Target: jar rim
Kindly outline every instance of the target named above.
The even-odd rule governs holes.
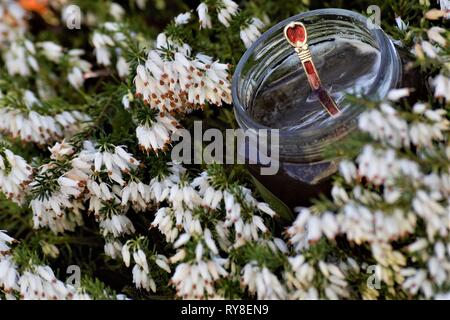
[[[369,21],[368,18],[360,14],[349,10],[332,8],[326,9],[319,9],[301,13],[286,19],[276,24],[260,36],[244,54],[241,58],[236,68],[232,81],[232,93],[234,109],[236,114],[236,118],[240,126],[244,126],[253,129],[274,129],[258,122],[249,115],[246,108],[240,98],[238,84],[243,70],[251,56],[253,55],[256,48],[260,47],[262,43],[266,42],[273,34],[281,32],[286,25],[291,22],[318,15],[345,16],[365,24]],[[374,25],[373,28],[367,28],[373,38],[377,44],[380,51],[380,58],[381,64],[375,79],[365,95],[369,96],[375,92],[380,85],[380,83],[387,69],[393,64],[397,70],[394,70],[394,75],[390,82],[390,87],[394,87],[399,81],[401,72],[400,63],[400,59],[393,43],[378,25]],[[321,129],[310,129],[307,131],[294,131],[284,128],[278,129],[280,138],[288,138],[294,136],[297,138],[302,137],[308,138],[320,134]]]

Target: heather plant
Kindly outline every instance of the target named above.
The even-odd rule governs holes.
[[[194,1],[158,0],[100,1],[28,1],[0,0],[0,253],[0,299],[252,299],[446,299],[450,297],[450,147],[449,143],[450,59],[448,21],[449,1],[326,1],[216,0]],[[312,206],[290,209],[258,182],[243,165],[220,164],[186,165],[172,160],[170,151],[177,144],[176,133],[179,128],[192,129],[194,121],[203,121],[206,127],[221,130],[237,127],[232,108],[231,77],[240,57],[267,28],[287,17],[318,7],[341,7],[366,14],[369,5],[379,5],[381,26],[409,56],[405,69],[419,75],[414,84],[392,90],[384,102],[352,97],[366,110],[359,118],[359,130],[326,152],[341,158],[339,170],[333,177],[332,194],[309,199]],[[69,266],[78,266],[79,278],[71,282]]]

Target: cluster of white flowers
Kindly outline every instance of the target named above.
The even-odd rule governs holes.
[[[88,210],[94,213],[95,217],[99,220],[104,235],[110,234],[117,236],[124,234],[129,234],[134,232],[134,228],[131,222],[124,214],[131,202],[137,207],[140,205],[145,208],[146,204],[144,200],[149,198],[145,195],[146,190],[136,177],[132,178],[132,174],[139,164],[137,160],[120,146],[109,146],[100,150],[93,143],[86,141],[82,150],[77,157],[72,160],[72,166],[77,170],[83,173],[84,179],[82,184],[86,186],[85,196],[89,202]],[[131,188],[129,183],[134,181],[136,184],[136,188],[132,187],[133,197],[129,197]],[[125,175],[131,179],[128,182],[128,187],[125,179]],[[140,193],[141,199],[138,199]]]
[[[34,72],[39,72],[39,65],[35,57],[36,53],[36,49],[34,43],[26,39],[15,39],[3,52],[3,59],[5,62],[8,73],[11,75],[30,76]]]
[[[26,29],[27,25],[26,21],[27,15],[24,9],[14,0],[3,0],[0,4],[0,48],[6,46],[13,41],[18,38],[22,37]]]
[[[0,257],[3,256],[7,255],[10,251],[10,243],[11,245],[14,241],[14,239],[12,237],[8,236],[4,230],[0,230]]]
[[[47,145],[60,139],[65,137],[69,137],[81,130],[86,122],[90,121],[90,117],[85,114],[78,111],[63,111],[52,116],[41,114],[33,109],[42,107],[42,103],[30,90],[25,90],[23,93],[22,101],[25,106],[24,110],[8,107],[0,108],[0,132],[7,134],[26,142],[32,142],[43,145]],[[7,94],[0,93],[0,100],[7,98]]]
[[[238,13],[239,7],[234,1],[230,0],[220,0],[215,4],[215,8],[213,8],[217,14],[217,19],[226,27],[230,27],[230,22],[235,15]],[[201,28],[212,28],[211,15],[210,17],[211,10],[205,2],[201,2],[197,9]]]
[[[93,44],[97,62],[100,65],[108,67],[112,64],[112,56],[114,57],[117,73],[121,78],[128,76],[130,71],[130,67],[123,55],[122,49],[126,38],[125,34],[120,31],[121,27],[119,23],[108,22],[103,25],[103,28],[95,32],[92,37],[92,42]]]
[[[254,17],[245,22],[241,27],[240,37],[244,44],[246,48],[249,48],[254,41],[259,38],[261,34],[261,30],[266,26],[259,18]],[[239,8],[237,4],[230,0],[220,0],[214,9],[217,13],[217,18],[225,27],[229,27],[232,19],[238,12]],[[210,12],[211,12],[211,8],[203,1],[197,8],[198,15],[200,24],[200,28],[212,28],[212,24]]]
[[[444,132],[448,130],[450,123],[445,117],[446,111],[443,109],[432,110],[425,103],[416,103],[413,107],[413,114],[417,115],[418,121],[414,121],[408,125],[405,119],[388,103],[382,103],[379,109],[374,109],[363,114],[359,120],[359,128],[370,133],[373,139],[379,140],[387,142],[391,146],[396,148],[409,147],[411,143],[417,146],[430,146],[434,140],[442,140]]]
[[[34,179],[30,184],[30,192],[36,196],[29,202],[33,213],[34,228],[49,227],[54,233],[63,232],[66,230],[74,230],[75,227],[83,223],[82,214],[84,207],[80,199],[84,185],[84,174],[75,168],[59,176],[52,173],[53,170],[58,168],[57,162],[51,162],[40,167]],[[53,159],[61,161],[73,155],[75,151],[73,147],[63,142],[55,145],[51,150]]]
[[[31,76],[35,72],[40,70],[39,64],[36,58],[38,54],[42,54],[45,58],[54,63],[60,64],[65,56],[67,56],[66,62],[68,62],[68,81],[76,88],[80,88],[84,82],[84,73],[90,71],[91,67],[90,63],[80,58],[85,52],[79,49],[66,50],[56,43],[49,41],[42,42],[35,44],[23,36],[23,28],[19,28],[19,26],[25,27],[24,18],[26,15],[24,10],[14,1],[7,1],[7,4],[0,4],[0,17],[4,16],[0,23],[0,32],[8,36],[4,38],[0,38],[0,47],[3,52],[3,58],[5,62],[9,75]],[[11,32],[10,28],[6,27],[7,23],[12,23],[16,26],[12,29],[16,32]],[[1,44],[5,44],[3,49]]]
[[[334,238],[339,230],[335,215],[327,212],[321,216],[312,215],[308,208],[300,208],[298,215],[292,226],[291,226],[285,231],[290,238],[290,243],[294,246],[295,250],[300,251],[301,249],[308,248],[309,244],[317,242],[323,234],[330,238]]]
[[[133,280],[137,287],[155,291],[155,283],[150,275],[147,260],[142,250],[134,245],[129,240],[124,246],[117,238],[135,233],[135,229],[131,221],[126,215],[130,205],[137,211],[147,210],[152,200],[152,191],[149,185],[143,184],[133,173],[139,165],[138,161],[120,146],[109,145],[105,147],[97,146],[89,141],[85,141],[82,149],[77,155],[75,149],[65,142],[59,143],[49,150],[52,152],[51,158],[57,161],[41,166],[35,180],[30,184],[31,190],[43,190],[30,203],[34,216],[35,227],[49,227],[54,233],[72,229],[83,222],[82,213],[86,211],[93,212],[99,223],[101,233],[105,238],[105,253],[115,259],[122,258],[128,267],[130,263],[130,247],[134,248],[133,257],[136,264],[133,270]],[[69,169],[63,173],[44,175],[57,167],[57,163],[70,163]],[[160,255],[156,259],[155,263],[162,268],[168,269],[167,259]],[[52,179],[55,180],[53,186],[49,187]],[[88,207],[84,206],[84,202],[88,202]]]
[[[109,13],[114,19],[118,21],[122,20],[122,19],[125,14],[126,13],[124,8],[119,4],[115,2],[111,2],[109,5]]]
[[[10,150],[0,146],[0,191],[8,198],[18,203],[23,203],[25,195],[23,191],[31,178],[32,172],[31,168],[22,157],[16,155]]]
[[[348,257],[347,261],[342,261],[338,264],[320,261],[315,264],[306,260],[305,255],[299,254],[288,259],[293,272],[286,272],[286,279],[290,294],[290,299],[301,299],[314,300],[322,298],[333,300],[349,298],[351,289],[346,279],[349,274],[358,274],[361,268],[354,259]],[[320,289],[314,284],[320,281],[322,285]]]
[[[55,277],[53,270],[49,266],[43,265],[35,265],[30,263],[29,267],[24,267],[22,272],[12,256],[10,246],[15,240],[0,230],[0,287],[3,291],[6,299],[14,300],[18,298],[28,300],[66,300],[70,299],[79,300],[83,300],[90,299],[89,295],[71,286],[64,283]]]
[[[252,18],[247,24],[241,27],[240,36],[240,37],[244,44],[246,48],[249,48],[261,35],[261,31],[265,26],[265,25],[260,19],[256,18]]]
[[[448,103],[450,100],[450,77],[440,74],[433,79],[433,85],[435,89],[435,93],[434,96],[438,99],[444,99]]]
[[[191,20],[192,16],[191,12],[187,12],[177,15],[174,19],[174,23],[179,26],[187,24]]]
[[[401,270],[401,274],[405,279],[402,286],[408,293],[415,296],[422,293],[424,297],[428,299],[433,297],[442,299],[449,294],[447,291],[436,293],[433,288],[434,286],[441,287],[446,287],[450,273],[449,263],[450,261],[450,246],[442,241],[436,241],[433,247],[425,238],[420,238],[408,247],[408,252],[414,254],[420,254],[422,260],[427,262],[424,268],[405,268]]]
[[[249,241],[258,241],[260,237],[268,231],[263,219],[260,215],[254,213],[263,213],[272,218],[276,215],[267,203],[259,202],[252,196],[251,190],[242,186],[238,186],[229,190],[216,190],[211,184],[211,177],[208,176],[207,172],[204,172],[193,181],[192,185],[198,188],[198,192],[202,199],[202,206],[214,210],[218,209],[221,202],[223,202],[226,211],[226,215],[224,221],[216,225],[216,230],[224,244],[228,241],[227,235],[231,234],[228,229],[233,228],[235,237],[233,247],[237,248]]]
[[[131,222],[124,214],[130,204],[137,210],[145,210],[150,200],[149,193],[149,187],[141,183],[137,178],[132,176],[132,172],[140,163],[120,146],[111,146],[112,153],[108,150],[100,151],[91,142],[85,141],[83,150],[77,155],[71,158],[75,151],[71,146],[64,143],[55,145],[51,150],[53,159],[70,161],[70,169],[62,173],[55,174],[50,171],[59,165],[54,162],[41,166],[37,177],[30,186],[34,190],[39,191],[38,196],[31,201],[31,205],[35,219],[35,227],[49,226],[54,232],[61,232],[67,229],[71,230],[77,225],[82,223],[81,210],[85,209],[84,202],[89,201],[88,211],[93,212],[100,223],[100,228],[105,236],[111,234],[115,237],[125,234],[134,233],[134,228]],[[131,178],[127,183],[124,179],[124,173]]]
[[[185,113],[208,102],[220,106],[222,102],[231,103],[231,96],[228,69],[228,65],[220,63],[207,55],[201,54],[193,55],[191,47],[186,44],[180,45],[175,43],[162,32],[157,38],[156,49],[149,51],[145,63],[138,66],[135,80],[136,92],[151,108],[164,112],[177,112]]]
[[[258,213],[264,213],[271,217],[276,213],[265,203],[259,202],[252,196],[250,190],[240,186],[221,189],[213,187],[214,178],[204,172],[189,183],[185,177],[173,178],[177,174],[172,174],[158,185],[160,200],[165,200],[169,203],[170,207],[161,207],[156,214],[152,226],[158,228],[165,237],[179,251],[170,259],[171,263],[181,262],[176,268],[172,281],[179,297],[191,299],[212,298],[221,298],[223,293],[216,291],[215,284],[220,278],[239,277],[235,272],[229,259],[221,257],[219,253],[219,247],[225,252],[238,249],[249,243],[267,243],[273,250],[287,252],[286,244],[280,239],[276,239],[272,242],[264,240],[268,230],[263,219]],[[216,221],[210,226],[214,228],[214,235],[205,223],[204,218],[212,216],[220,211],[223,218]],[[270,292],[268,290],[266,297],[273,297]],[[194,253],[188,248],[195,248]],[[253,284],[247,283],[252,288]]]
[[[442,51],[446,46],[448,41],[443,35],[447,30],[441,27],[435,26],[427,30],[427,34],[428,40],[423,39],[421,42],[416,44],[414,48],[413,52],[419,59],[423,60],[427,57],[433,59],[440,60]]]
[[[67,78],[69,82],[73,87],[78,89],[81,88],[84,83],[85,79],[85,73],[90,72],[91,70],[91,64],[87,61],[80,58],[84,54],[84,50],[78,49],[72,49],[65,53],[64,48],[54,42],[48,41],[37,43],[37,46],[42,49],[42,54],[50,61],[60,65],[64,59],[68,64],[68,73]]]
[[[150,273],[150,269],[147,257],[143,250],[140,247],[139,243],[133,240],[129,240],[121,249],[121,254],[124,262],[127,267],[129,267],[131,262],[132,257],[135,264],[132,270],[133,278],[133,282],[136,286],[137,289],[142,288],[150,291],[156,292],[156,284]],[[168,263],[168,259],[162,255],[157,255],[152,257],[155,265],[169,273],[170,273],[170,268]],[[130,250],[132,251],[130,254]]]
[[[445,146],[450,126],[444,109],[432,109],[426,104],[416,103],[409,114],[409,118],[404,117],[392,107],[390,102],[384,102],[376,109],[366,111],[360,118],[359,125],[361,130],[369,133],[379,144],[367,144],[354,162],[345,160],[340,163],[340,171],[343,181],[337,181],[333,186],[332,195],[335,208],[325,212],[317,207],[307,208],[300,208],[298,217],[292,226],[287,229],[287,234],[296,250],[307,250],[323,237],[332,240],[338,235],[343,236],[350,242],[356,245],[369,244],[373,258],[376,262],[376,278],[387,286],[388,292],[393,295],[399,286],[410,295],[428,298],[443,297],[447,292],[450,254],[445,245],[449,235],[449,216],[450,174],[448,166],[433,170],[420,163],[430,157],[432,162],[436,161],[433,157],[441,158],[445,162],[450,161],[450,148]],[[298,293],[303,297],[318,297],[318,290],[322,290],[327,298],[349,297],[345,285],[345,277],[340,276],[338,281],[342,284],[339,289],[327,292],[324,284],[310,292],[304,291]],[[406,239],[416,232],[417,228],[422,228],[426,238],[422,237],[404,247],[393,247],[392,242]],[[407,89],[398,89],[389,93],[390,101],[396,101],[409,94]],[[407,254],[414,255],[415,261],[423,264],[427,268],[416,268],[407,265]],[[379,290],[367,289],[360,293],[363,298],[375,298],[379,296]],[[311,263],[303,256],[296,262],[290,258],[291,262],[300,265]],[[303,267],[313,274],[317,268]],[[418,158],[411,156],[413,149]],[[302,270],[303,277],[308,273]],[[353,268],[356,273],[356,266],[352,263]],[[405,153],[405,149],[411,152]]]
[[[207,172],[203,172],[189,184],[185,181],[169,186],[170,191],[166,191],[167,197],[170,207],[163,207],[159,209],[151,226],[158,228],[166,237],[166,241],[178,243],[177,237],[180,229],[184,230],[183,239],[189,240],[192,235],[201,235],[206,238],[206,231],[202,228],[201,215],[218,210],[223,205],[226,211],[224,220],[216,222],[215,228],[220,246],[227,249],[239,247],[250,241],[259,241],[268,230],[262,217],[258,213],[265,213],[272,218],[276,213],[265,203],[256,201],[249,189],[241,186],[227,190],[216,189],[212,186]],[[182,238],[181,234],[178,239]]]
[[[444,13],[444,17],[447,19],[450,19],[450,1],[448,0],[439,0],[441,9]]]
[[[157,153],[161,150],[165,151],[172,142],[172,136],[177,130],[180,125],[176,119],[168,113],[158,113],[152,120],[148,120],[144,123],[140,123],[140,124],[136,129],[136,136],[138,140],[140,148],[147,153],[150,153],[152,150]]]
[[[219,106],[223,103],[231,103],[231,95],[228,70],[228,66],[212,59],[212,58],[203,54],[192,55],[192,49],[186,44],[181,45],[174,43],[162,33],[157,38],[156,49],[150,50],[144,64],[138,65],[135,79],[136,93],[156,113],[151,119],[147,119],[138,125],[136,132],[140,146],[148,152],[152,150],[158,151],[165,148],[171,141],[172,135],[180,124],[169,114],[186,113],[203,106],[208,102]],[[124,96],[124,105],[129,105],[129,96]]]
[[[217,13],[217,18],[220,23],[226,27],[229,27],[232,20],[239,12],[239,6],[234,2],[230,0],[219,0],[214,3],[214,7],[205,2],[201,2],[197,9],[198,16],[201,29],[208,29],[212,28],[211,12],[213,11]],[[245,21],[240,27],[240,37],[247,49],[261,36],[261,32],[266,25],[261,19],[254,17]],[[183,25],[188,23],[191,18],[191,12],[187,12],[179,15],[175,18],[175,25]],[[263,19],[268,20],[267,15]]]
[[[258,300],[271,300],[286,299],[287,295],[285,287],[282,285],[276,275],[275,275],[266,267],[261,268],[256,262],[250,262],[243,267],[242,274],[242,284],[247,287],[251,294],[257,294]]]
[[[228,259],[220,258],[218,249],[213,239],[210,230],[205,228],[203,241],[198,241],[195,247],[195,255],[186,261],[186,249],[180,249],[175,256],[170,259],[171,264],[180,261],[185,261],[177,266],[170,282],[175,286],[177,296],[186,299],[200,299],[204,298],[215,299],[222,298],[215,288],[215,283],[228,275],[227,266],[229,263]],[[186,233],[181,235],[174,245],[177,248],[182,246],[191,240],[191,236]]]

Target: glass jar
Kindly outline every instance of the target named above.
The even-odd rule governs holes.
[[[329,177],[337,170],[338,159],[324,159],[323,151],[347,135],[356,128],[358,115],[365,110],[348,99],[349,94],[376,100],[385,98],[390,90],[398,85],[402,75],[402,64],[398,53],[394,45],[381,28],[370,23],[366,17],[351,11],[339,9],[322,9],[302,13],[281,22],[266,32],[249,48],[240,61],[233,77],[232,90],[236,119],[242,129],[279,129],[279,153],[280,167],[277,175],[260,175],[259,165],[249,165],[250,169],[257,179],[284,202],[291,206],[308,204],[310,199],[328,191],[330,187]],[[323,84],[338,104],[342,112],[339,117],[333,118],[325,111],[310,88],[299,59],[293,47],[284,39],[283,28],[292,21],[300,21],[305,24],[308,34],[308,44],[316,67]]]

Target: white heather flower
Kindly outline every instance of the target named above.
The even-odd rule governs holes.
[[[432,41],[438,44],[442,47],[445,47],[447,42],[447,41],[441,34],[446,32],[445,28],[437,27],[436,26],[431,28],[427,31],[428,38]]]
[[[219,257],[213,257],[210,259],[204,259],[205,257],[192,263],[182,263],[177,266],[171,280],[172,283],[175,287],[177,296],[186,299],[194,299],[215,298],[219,297],[214,286],[217,281],[229,275],[224,266],[228,261]]]
[[[434,96],[437,98],[444,98],[447,102],[450,101],[450,78],[445,76],[441,74],[440,74],[433,79],[434,92]]]
[[[150,291],[156,292],[156,284],[153,278],[151,277],[150,270],[146,254],[144,252],[139,245],[133,244],[131,240],[130,240],[122,247],[121,252],[125,265],[129,268],[131,261],[132,256],[135,264],[132,270],[133,282],[138,289],[142,288]],[[157,265],[162,265],[165,270],[170,272],[170,269],[167,264],[167,258],[159,254],[155,259]],[[134,252],[130,253],[131,246],[133,251]]]
[[[443,11],[445,13],[444,16],[446,19],[450,19],[450,1],[448,0],[439,0],[441,11]]]
[[[259,38],[261,34],[261,30],[266,26],[264,24],[260,19],[256,18],[252,18],[245,26],[241,27],[240,33],[240,37],[244,44],[246,48],[248,48]]]
[[[84,83],[85,79],[84,74],[91,71],[91,64],[85,60],[81,59],[81,55],[83,55],[85,51],[77,49],[73,49],[68,52],[69,60],[69,64],[71,68],[68,74],[68,80],[71,85],[75,88],[81,88]]]
[[[384,184],[387,181],[391,182],[393,178],[402,175],[409,176],[413,178],[420,176],[417,163],[404,159],[397,159],[393,149],[381,150],[383,149],[376,149],[371,145],[366,145],[356,161],[359,163],[358,172],[359,176],[365,178],[370,182],[376,185]]]
[[[434,59],[438,58],[438,55],[436,47],[433,46],[430,42],[426,41],[422,41],[421,44],[422,49],[429,58]]]
[[[169,264],[169,259],[166,257],[162,255],[157,255],[155,261],[156,265],[160,267],[160,268],[164,270],[168,273],[171,273],[171,270]]]
[[[6,66],[8,73],[11,75],[30,76],[32,71],[38,72],[39,68],[37,61],[34,56],[36,53],[35,48],[33,43],[28,40],[22,41],[14,41],[4,52],[3,56]]]
[[[308,247],[310,243],[315,243],[324,235],[330,239],[334,239],[339,231],[339,225],[334,214],[326,212],[320,216],[312,215],[308,209],[304,208],[298,208],[299,214],[292,226],[287,229],[286,231],[290,238],[290,243],[295,245],[295,250],[300,250],[305,247]]]
[[[25,197],[25,193],[26,187],[31,177],[32,172],[31,168],[22,157],[16,155],[6,148],[0,146],[0,191],[5,194],[6,197],[18,203],[22,203]]]
[[[19,268],[11,252],[4,252],[0,251],[0,286],[7,299],[15,299],[15,296],[20,296],[21,299],[28,300],[63,300],[72,299],[77,300],[86,299],[90,299],[89,295],[82,292],[69,285],[65,284],[56,278],[53,271],[49,266],[32,264],[31,260],[29,265]],[[11,243],[15,240],[0,231],[0,249],[3,242]]]
[[[333,199],[336,204],[341,205],[342,205],[348,202],[350,199],[348,194],[345,190],[345,189],[340,186],[336,184],[334,184],[332,188],[331,194]]]
[[[183,249],[179,250],[178,250],[175,255],[168,259],[171,264],[174,264],[184,260],[186,256],[186,251]]]
[[[9,245],[13,243],[15,240],[11,237],[6,234],[6,231],[2,230],[0,230],[0,257],[5,255],[9,253],[10,249]]]
[[[144,10],[146,6],[147,0],[135,0],[136,4],[137,5],[139,9]]]
[[[379,109],[374,109],[364,112],[360,117],[358,123],[360,130],[370,133],[372,138],[389,144],[391,146],[398,148],[404,146],[408,147],[410,142],[408,134],[408,127],[406,122],[389,103],[382,103]],[[396,95],[395,99],[401,95],[406,94],[406,92],[393,92],[392,96]]]
[[[248,287],[249,292],[256,295],[258,300],[281,300],[286,299],[287,296],[286,289],[279,280],[268,268],[264,267],[259,267],[255,261],[253,261],[245,265],[242,271],[241,281],[244,286]]]
[[[46,145],[64,137],[68,137],[74,134],[83,127],[83,123],[91,119],[88,116],[77,111],[65,111],[52,117],[47,115],[42,115],[33,110],[25,113],[16,109],[2,108],[0,111],[0,131],[4,132],[22,140],[28,142],[34,142],[42,145]],[[34,95],[30,91],[26,91],[22,101],[30,108],[41,104]]]
[[[123,246],[122,245],[119,241],[115,240],[109,241],[108,240],[105,242],[104,249],[105,254],[113,259],[117,259],[121,257],[122,257],[122,250]]]
[[[407,30],[409,26],[404,22],[400,16],[396,16],[395,20],[397,25],[397,28],[401,31],[405,31]]]
[[[136,179],[135,181],[131,181],[122,189],[120,194],[121,198],[121,206],[126,207],[130,201],[135,211],[145,211],[148,207],[151,202],[151,188],[147,185]]]
[[[116,20],[122,20],[123,16],[125,15],[125,11],[123,7],[117,3],[113,2],[110,5],[109,10],[109,14]]]
[[[350,259],[346,262],[342,261],[339,267],[334,264],[328,263],[321,260],[315,265],[306,260],[304,255],[296,255],[298,256],[288,258],[294,274],[286,273],[287,283],[294,290],[291,290],[289,299],[302,299],[315,300],[319,299],[319,289],[323,290],[326,299],[335,300],[345,298],[349,298],[350,293],[347,289],[348,285],[345,279],[345,273],[343,272],[343,268],[355,270]],[[315,283],[316,277],[320,277],[321,281],[320,280],[319,288]]]
[[[391,89],[388,94],[387,98],[392,101],[397,101],[405,97],[409,96],[410,92],[410,89],[408,88],[402,88],[400,89]]]
[[[125,234],[132,234],[136,231],[130,219],[124,215],[112,215],[112,217],[101,220],[99,225],[102,230],[104,236],[111,233],[114,237],[118,237]]]
[[[430,20],[437,20],[441,18],[446,16],[446,12],[445,11],[434,8],[425,13],[425,18],[429,19]],[[442,2],[441,5],[442,7]]]
[[[224,26],[229,27],[232,17],[237,14],[238,10],[238,6],[234,1],[230,0],[221,0],[218,11],[218,19]]]
[[[17,270],[17,266],[10,256],[0,257],[0,286],[7,292],[17,291],[19,288],[18,284],[19,274]]]
[[[171,202],[172,206],[175,211],[184,210],[186,207],[191,210],[203,203],[202,200],[198,193],[194,189],[191,185],[187,184],[180,185],[174,184],[171,188],[170,192],[167,199]],[[216,195],[216,199],[212,199],[212,201],[216,201],[216,203],[211,204],[211,207],[220,201],[221,199],[220,195]]]
[[[56,178],[59,187],[43,198],[37,197],[31,201],[34,217],[35,227],[42,227],[47,226],[55,232],[61,232],[66,229],[71,230],[82,222],[80,210],[84,209],[82,199],[78,200],[81,195],[87,196],[89,205],[88,212],[94,212],[95,217],[99,220],[102,231],[105,236],[110,234],[114,237],[135,232],[131,222],[122,212],[124,208],[120,208],[122,191],[126,183],[123,174],[135,170],[139,163],[134,157],[119,146],[108,146],[108,150],[100,151],[91,142],[85,141],[83,150],[75,157],[71,161],[72,168],[61,176]],[[133,189],[133,198],[135,190],[140,194],[144,193],[146,201],[149,200],[149,188],[143,188],[139,182],[130,181],[129,187]],[[141,208],[145,206],[144,200],[138,198],[132,205]],[[107,177],[106,182],[94,176],[102,172]],[[37,190],[42,186],[37,181],[32,183],[31,187]],[[47,168],[44,164],[39,174],[45,173]],[[108,203],[107,210],[101,211]],[[131,192],[128,197],[130,200]]]
[[[96,57],[97,61],[97,63],[101,65],[108,66],[111,64],[111,55],[109,47],[114,47],[115,44],[112,38],[109,36],[96,31],[93,35],[92,40],[95,50]]]
[[[177,129],[179,125],[177,121],[173,117],[168,114],[163,115],[157,115],[155,118],[156,121],[152,122],[151,125],[147,124],[138,126],[136,129],[136,135],[139,142],[139,145],[142,150],[148,153],[152,150],[156,152],[160,150],[165,150],[171,142],[172,135]]]
[[[213,210],[217,209],[220,203],[224,204],[226,211],[225,221],[221,225],[216,228],[216,231],[221,234],[221,246],[229,241],[223,236],[231,232],[227,229],[234,229],[235,237],[235,242],[233,246],[236,248],[243,245],[247,242],[260,240],[261,236],[269,230],[266,226],[263,219],[257,214],[264,213],[272,217],[276,213],[265,203],[261,203],[257,201],[253,197],[250,190],[244,187],[239,187],[233,190],[227,190],[223,191],[214,189],[209,183],[209,178],[207,172],[204,172],[192,182],[192,186],[199,188],[199,194],[202,198],[202,206]],[[201,227],[196,225],[198,220],[190,225],[192,230],[191,233],[196,232],[201,232]],[[246,210],[246,217],[241,216],[242,205]]]
[[[200,28],[210,28],[212,27],[211,18],[208,12],[208,5],[207,7],[206,3],[202,2],[197,8],[197,10],[200,22]]]
[[[444,133],[450,128],[450,123],[445,117],[446,112],[442,109],[433,110],[427,109],[426,104],[424,107],[423,114],[428,122],[422,121],[418,122],[418,121],[412,123],[410,127],[410,135],[412,143],[417,146],[431,146],[433,143],[433,141],[440,141],[444,139],[445,135]]]
[[[51,61],[57,63],[59,63],[63,55],[63,48],[59,45],[53,42],[49,41],[47,41],[43,42],[37,43],[37,46],[42,49],[42,51],[46,58]]]
[[[83,221],[81,215],[80,209],[84,208],[76,201],[70,201],[72,197],[78,197],[81,191],[77,181],[68,178],[60,177],[57,181],[60,190],[51,193],[51,194],[44,197],[39,196],[30,201],[30,205],[33,215],[34,228],[48,227],[55,233],[61,233],[65,230],[74,230],[76,226],[81,225]],[[30,187],[36,189],[40,187],[36,181],[33,181],[30,185]]]
[[[0,46],[4,46],[6,43],[10,43],[23,36],[27,28],[28,22],[28,17],[27,12],[23,9],[21,5],[15,1],[3,1],[0,5],[0,29],[2,36],[0,39]]]
[[[345,161],[341,161],[339,165],[340,173],[347,183],[351,183],[357,176],[357,169],[353,162],[344,160]]]
[[[82,15],[78,7],[72,5],[68,3],[61,8],[61,21],[65,22],[66,23],[74,21],[74,17],[76,17],[76,23],[80,23],[86,22],[89,26],[90,15],[88,14],[85,16]],[[77,24],[76,27],[78,27]]]
[[[223,24],[225,27],[229,27],[232,17],[236,15],[238,11],[238,5],[234,1],[230,0],[221,0],[216,3],[216,7],[212,9],[216,11],[219,22]],[[210,13],[212,11],[205,2],[202,2],[197,8],[200,24],[200,28],[211,28],[212,26]]]
[[[187,243],[190,239],[191,238],[190,234],[186,233],[180,235],[178,239],[174,244],[174,248],[178,248],[182,246]]]
[[[135,81],[136,92],[151,108],[163,112],[177,112],[185,113],[197,108],[201,108],[208,102],[220,106],[223,102],[231,103],[230,85],[227,65],[222,64],[203,54],[192,55],[190,47],[185,44],[181,45],[170,42],[164,34],[160,34],[157,41],[159,50],[150,50],[145,65],[138,65]],[[162,55],[161,52],[167,50],[171,51],[174,55]]]
[[[125,109],[129,109],[130,105],[130,96],[131,95],[127,94],[122,97],[122,104]]]
[[[133,276],[133,282],[136,286],[137,289],[142,288],[147,290],[148,291],[156,292],[156,285],[154,280],[150,275],[150,274],[144,271],[140,266],[136,264],[133,268],[132,272]]]
[[[191,18],[191,12],[184,12],[186,13],[182,13],[175,17],[174,21],[176,25],[183,25],[188,24]]]
[[[431,285],[426,278],[427,278],[427,272],[424,270],[418,270],[410,268],[402,270],[402,274],[406,277],[405,281],[402,284],[403,289],[408,291],[410,294],[415,295],[421,290],[432,293],[431,291],[426,288]],[[429,298],[431,297],[431,293],[428,297]]]
[[[329,212],[326,212],[322,215],[321,220],[321,227],[323,234],[329,238],[330,239],[334,239],[337,234],[338,234],[339,230],[339,226],[337,221],[335,215]]]
[[[258,203],[257,208],[263,212],[267,214],[271,217],[274,217],[276,213],[270,207],[267,203]]]
[[[117,65],[116,66],[118,73],[119,77],[123,78],[129,75],[130,69],[130,67],[128,63],[124,57],[120,56],[117,61]]]
[[[124,262],[125,266],[129,267],[130,265],[131,257],[130,253],[130,249],[128,243],[126,243],[122,248],[121,250],[122,258]]]
[[[169,209],[170,208],[163,207],[156,212],[154,221],[152,223],[152,227],[158,227],[159,231],[166,237],[166,241],[172,243],[175,241],[179,234],[179,232],[175,225],[175,219],[173,210]]]
[[[54,160],[62,160],[67,157],[72,155],[76,152],[72,145],[69,144],[64,140],[61,142],[56,143],[53,147],[49,148],[48,148],[51,153],[51,154],[50,158]]]
[[[40,106],[41,106],[41,103],[37,98],[33,92],[29,90],[25,90],[23,94],[23,101],[27,108],[30,109],[35,105]]]

